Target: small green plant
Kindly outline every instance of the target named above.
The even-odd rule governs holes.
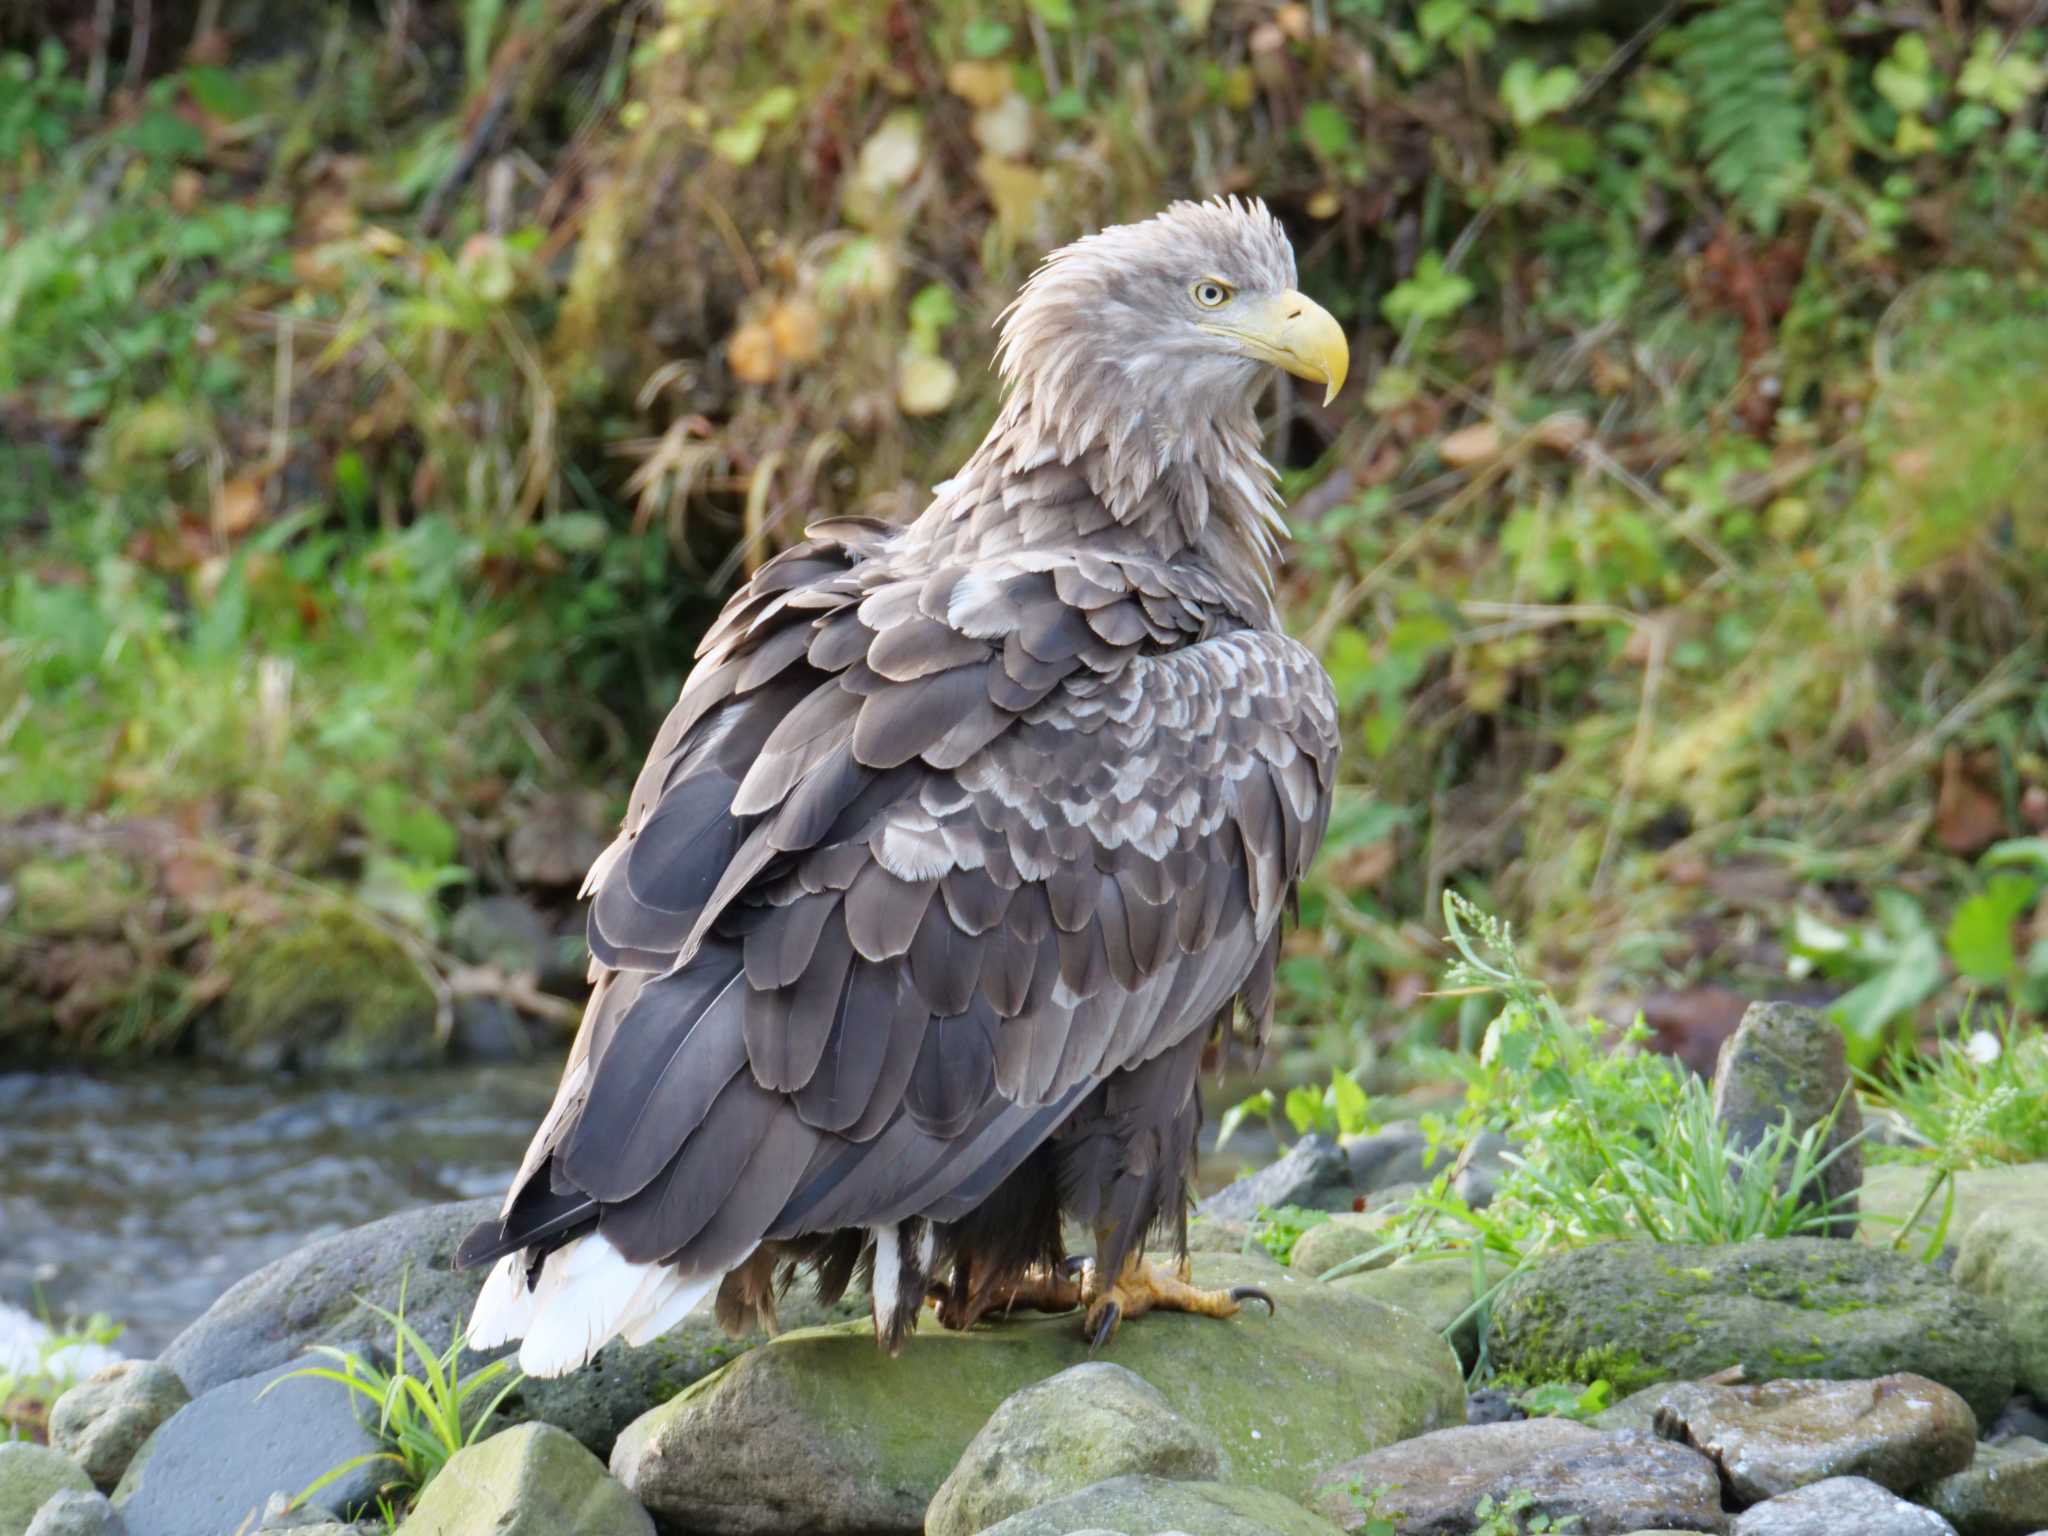
[[[1580,1520],[1574,1516],[1558,1517],[1532,1512],[1536,1496],[1525,1490],[1516,1490],[1498,1498],[1490,1495],[1481,1499],[1474,1512],[1479,1522],[1471,1529],[1471,1536],[1563,1536],[1580,1528]]]
[[[1283,1264],[1290,1263],[1295,1245],[1306,1232],[1329,1221],[1331,1213],[1292,1205],[1277,1208],[1261,1207],[1253,1223],[1252,1240],[1277,1262]]]
[[[1638,1051],[1639,1027],[1613,1041],[1599,1023],[1573,1024],[1547,989],[1523,969],[1508,925],[1452,892],[1444,899],[1448,938],[1458,957],[1445,974],[1451,989],[1499,995],[1502,1008],[1485,1030],[1477,1062],[1462,1064],[1468,1094],[1453,1124],[1432,1123],[1432,1135],[1465,1143],[1487,1127],[1504,1132],[1517,1148],[1492,1202],[1476,1210],[1453,1189],[1448,1170],[1410,1201],[1408,1216],[1381,1247],[1334,1267],[1332,1278],[1398,1255],[1461,1250],[1499,1255],[1514,1269],[1556,1249],[1613,1239],[1707,1244],[1796,1235],[1824,1228],[1832,1218],[1833,1201],[1818,1194],[1825,1171],[1847,1146],[1830,1149],[1832,1115],[1798,1134],[1782,1123],[1747,1150],[1733,1143],[1715,1114],[1707,1085],[1668,1058]],[[1475,1283],[1475,1302],[1459,1323],[1488,1306],[1496,1289]]]
[[[1385,1501],[1395,1488],[1394,1484],[1381,1484],[1367,1491],[1360,1482],[1353,1481],[1346,1491],[1361,1518],[1361,1523],[1354,1527],[1359,1536],[1395,1536],[1402,1513],[1398,1508],[1385,1507]]]
[[[50,1405],[87,1373],[81,1362],[118,1340],[125,1327],[101,1312],[84,1319],[69,1318],[60,1326],[54,1322],[38,1296],[37,1312],[47,1331],[37,1345],[36,1365],[19,1371],[0,1371],[0,1440],[43,1440]]]
[[[1883,1155],[1928,1163],[1954,1171],[1975,1166],[2048,1160],[2048,1037],[2037,1030],[2023,1030],[2007,1015],[1991,1028],[1973,1028],[1967,1015],[1958,1030],[1942,1038],[1930,1054],[1908,1041],[1896,1042],[1879,1071],[1863,1076],[1864,1091],[1899,1115],[1914,1139],[1907,1147],[1882,1149]]]
[[[1515,1403],[1532,1417],[1564,1418],[1582,1422],[1589,1421],[1612,1405],[1612,1384],[1605,1377],[1583,1387],[1576,1383],[1554,1382],[1535,1384],[1514,1394]]]
[[[460,1363],[465,1338],[459,1329],[438,1355],[404,1318],[403,1288],[396,1312],[358,1298],[359,1304],[393,1329],[393,1364],[388,1371],[359,1352],[331,1346],[316,1346],[314,1351],[335,1362],[332,1366],[308,1366],[287,1374],[280,1381],[302,1377],[333,1381],[377,1411],[375,1429],[387,1449],[354,1457],[334,1466],[299,1493],[296,1503],[303,1504],[331,1483],[362,1466],[388,1461],[393,1469],[381,1492],[401,1503],[417,1497],[456,1453],[478,1441],[502,1404],[524,1382],[509,1360],[496,1360],[465,1376]],[[485,1401],[482,1396],[496,1384],[498,1390]]]
[[[1315,1133],[1333,1136],[1361,1135],[1376,1128],[1367,1092],[1351,1074],[1333,1070],[1327,1087],[1303,1084],[1290,1088],[1281,1099],[1270,1089],[1260,1090],[1227,1109],[1219,1123],[1217,1145],[1222,1148],[1250,1117],[1271,1122],[1277,1106],[1299,1137]]]

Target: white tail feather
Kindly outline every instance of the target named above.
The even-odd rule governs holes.
[[[610,1339],[623,1335],[629,1344],[644,1344],[675,1326],[714,1288],[720,1276],[687,1274],[665,1265],[635,1263],[624,1258],[602,1235],[592,1234],[566,1244],[548,1256],[531,1291],[525,1283],[525,1256],[516,1253],[499,1260],[487,1277],[472,1314],[468,1339],[472,1349],[493,1349],[514,1339],[523,1339],[518,1361],[525,1374],[540,1377],[561,1376],[583,1365]]]

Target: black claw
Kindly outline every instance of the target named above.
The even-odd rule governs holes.
[[[1072,1277],[1077,1277],[1085,1271],[1089,1263],[1087,1256],[1077,1254],[1064,1256],[1056,1266],[1056,1272]]]
[[[1090,1344],[1091,1353],[1102,1348],[1117,1329],[1121,1314],[1120,1306],[1113,1301],[1106,1304],[1101,1318],[1093,1332]]]
[[[1264,1304],[1270,1316],[1274,1315],[1275,1305],[1273,1297],[1260,1287],[1248,1285],[1232,1287],[1229,1293],[1231,1300],[1241,1303],[1246,1301],[1255,1300]]]

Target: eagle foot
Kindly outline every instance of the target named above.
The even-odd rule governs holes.
[[[1055,1313],[1071,1311],[1083,1304],[1082,1272],[1071,1260],[1056,1266],[1032,1268],[1011,1283],[965,1294],[953,1286],[934,1284],[928,1296],[940,1324],[950,1330],[965,1331],[985,1316],[1024,1311]]]
[[[1184,1258],[1171,1272],[1155,1266],[1142,1254],[1132,1254],[1114,1283],[1090,1296],[1083,1327],[1093,1352],[1102,1349],[1112,1340],[1122,1322],[1153,1310],[1178,1311],[1222,1319],[1236,1315],[1245,1301],[1263,1302],[1270,1316],[1275,1306],[1270,1294],[1255,1285],[1203,1290],[1190,1282],[1190,1267]]]

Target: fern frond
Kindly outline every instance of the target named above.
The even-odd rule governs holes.
[[[1786,202],[1797,190],[1807,171],[1809,106],[1806,85],[1785,27],[1785,8],[1776,0],[1725,0],[1705,6],[1676,32],[1675,63],[1694,105],[1690,131],[1710,185],[1761,232],[1772,233]]]

